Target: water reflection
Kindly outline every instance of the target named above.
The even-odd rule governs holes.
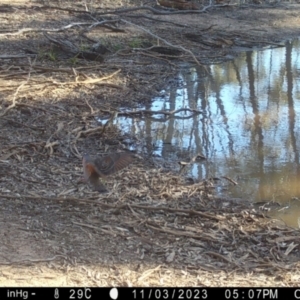
[[[300,144],[299,129],[300,100],[299,89],[300,68],[299,55],[300,41],[287,42],[286,47],[243,53],[233,61],[209,67],[210,75],[206,76],[202,69],[196,67],[182,70],[176,83],[171,83],[167,90],[161,92],[161,96],[154,99],[152,104],[144,108],[151,110],[172,110],[184,107],[201,110],[204,114],[196,115],[188,119],[171,119],[165,122],[154,121],[150,118],[141,120],[137,119],[119,118],[118,122],[125,129],[143,140],[148,152],[159,154],[167,161],[177,161],[185,157],[192,157],[198,152],[207,157],[207,161],[193,164],[188,171],[192,176],[200,179],[215,176],[227,176],[238,181],[239,185],[227,191],[234,197],[249,197],[256,201],[273,201],[284,203],[288,207],[277,214],[290,226],[298,226],[298,218],[300,214],[300,187],[299,148]],[[186,115],[183,111],[180,116]]]

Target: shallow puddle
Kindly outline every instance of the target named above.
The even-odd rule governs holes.
[[[285,47],[256,51],[249,51],[242,54],[235,60],[221,64],[208,66],[209,76],[200,68],[195,67],[183,69],[175,80],[153,100],[151,105],[139,108],[149,110],[176,110],[184,107],[203,111],[191,116],[191,112],[179,112],[174,119],[160,115],[152,115],[152,118],[118,118],[117,122],[124,130],[133,134],[145,145],[145,150],[151,155],[161,156],[165,162],[175,162],[178,169],[177,161],[187,161],[199,152],[207,159],[192,164],[187,169],[190,176],[197,179],[226,176],[238,182],[235,187],[227,181],[222,179],[217,192],[237,198],[249,198],[256,202],[277,202],[282,205],[271,213],[291,226],[298,227],[298,218],[300,214],[300,171],[299,160],[300,138],[300,81],[299,41],[287,42]]]

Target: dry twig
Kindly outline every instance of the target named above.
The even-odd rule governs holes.
[[[29,71],[27,76],[27,80],[20,85],[19,86],[14,94],[12,101],[12,104],[6,108],[2,114],[0,114],[0,117],[3,117],[8,111],[16,106],[16,98],[20,90],[29,82],[32,70],[32,66],[35,62],[36,58],[32,63],[29,57],[29,61],[30,66]]]

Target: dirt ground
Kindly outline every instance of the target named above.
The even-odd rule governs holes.
[[[124,134],[112,124],[117,112],[122,115],[122,107],[138,110],[141,105],[147,105],[158,92],[175,77],[180,65],[192,63],[201,68],[207,64],[232,59],[240,51],[258,48],[281,46],[284,41],[298,37],[300,28],[299,5],[283,2],[239,5],[232,3],[206,8],[205,12],[182,12],[176,14],[155,5],[155,1],[148,1],[143,9],[127,11],[115,10],[144,5],[141,1],[89,1],[11,1],[1,1],[0,10],[0,141],[0,286],[298,286],[300,278],[299,259],[299,231],[267,217],[245,199],[216,198],[213,194],[214,183],[209,180],[194,182],[179,174],[177,162],[169,166],[158,158],[147,155],[142,151],[145,141],[138,141],[132,133]],[[85,152],[95,154],[126,149],[132,145],[136,148],[137,158],[132,165],[105,181],[110,193],[102,194],[95,192],[87,185],[77,183],[82,174],[81,155]],[[110,121],[105,127],[98,118]]]

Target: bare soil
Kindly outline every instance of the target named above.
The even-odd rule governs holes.
[[[192,63],[202,69],[205,77],[205,64],[216,63],[231,59],[241,51],[259,48],[280,46],[285,41],[299,36],[299,4],[274,3],[248,4],[239,7],[236,2],[208,8],[203,12],[188,12],[160,15],[148,8],[123,12],[114,10],[142,6],[142,1],[93,1],[86,6],[84,1],[12,1],[1,1],[0,10],[0,142],[0,286],[272,286],[298,286],[300,281],[299,260],[299,231],[266,217],[245,200],[219,199],[213,195],[214,182],[209,180],[201,182],[190,181],[178,172],[178,164],[167,165],[158,158],[146,156],[142,151],[145,141],[137,141],[133,133],[124,134],[113,123],[115,111],[122,113],[121,107],[138,110],[141,104],[146,105],[167,84],[176,84],[175,77],[180,65]],[[134,144],[139,156],[131,166],[105,181],[110,190],[109,194],[99,194],[86,185],[77,183],[82,174],[81,155],[85,152],[97,154],[125,149]],[[81,57],[83,51],[90,53],[93,45],[100,40],[99,58]],[[151,0],[146,6],[166,12]],[[58,44],[65,42],[75,51],[61,49]],[[110,120],[110,124],[104,127],[98,118]],[[46,33],[59,42],[55,45],[47,38]],[[104,25],[94,23],[108,21]]]

